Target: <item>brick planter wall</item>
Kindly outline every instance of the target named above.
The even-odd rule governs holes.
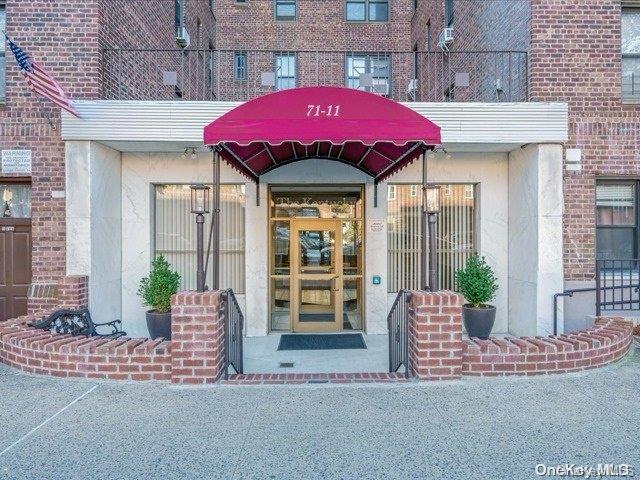
[[[572,372],[598,367],[618,360],[628,352],[632,339],[632,323],[621,318],[597,318],[594,328],[566,335],[545,337],[501,338],[492,337],[487,340],[473,339],[465,340],[463,351],[463,374],[478,376],[535,375]]]
[[[462,341],[461,298],[452,292],[432,292],[412,291],[409,306],[409,359],[412,373],[418,380],[438,380],[459,378],[463,375],[480,376],[535,375],[573,372],[598,367],[617,361],[627,353],[631,344],[634,324],[621,318],[597,318],[594,328],[566,335],[543,337],[502,338],[492,337],[486,340],[474,338]]]
[[[422,291],[412,291],[409,304],[409,361],[413,375],[420,380],[439,380],[460,378],[462,371],[462,337],[461,298],[455,293],[443,291],[434,293]]]
[[[169,380],[171,373],[171,343],[161,339],[153,340],[140,338],[136,339],[124,338],[113,340],[54,334],[29,327],[25,324],[45,316],[28,315],[0,325],[0,362],[30,373],[62,377],[76,377],[118,380]]]

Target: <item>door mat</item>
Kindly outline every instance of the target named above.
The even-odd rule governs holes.
[[[367,348],[362,334],[283,334],[280,339],[278,350],[325,350],[348,349],[365,349]]]

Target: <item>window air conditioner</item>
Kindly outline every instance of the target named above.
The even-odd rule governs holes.
[[[454,39],[453,28],[447,27],[442,30],[439,36],[438,46],[443,50],[448,50],[448,45],[452,43]]]
[[[187,30],[185,26],[181,26],[176,28],[176,44],[180,47],[184,49],[189,47],[190,43],[190,37]]]

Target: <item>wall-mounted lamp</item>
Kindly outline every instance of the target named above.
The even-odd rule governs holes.
[[[197,155],[197,148],[195,147],[186,147],[183,153],[183,158],[185,159],[189,156],[191,156],[191,159],[196,159]]]

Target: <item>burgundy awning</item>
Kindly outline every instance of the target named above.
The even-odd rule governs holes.
[[[378,95],[350,88],[332,87],[305,87],[274,92],[249,101],[226,113],[204,128],[204,145],[219,147],[220,154],[230,165],[256,181],[262,175],[282,165],[309,158],[325,158],[342,162],[357,168],[380,181],[412,162],[422,153],[421,146],[433,146],[441,144],[440,127],[406,106]]]

